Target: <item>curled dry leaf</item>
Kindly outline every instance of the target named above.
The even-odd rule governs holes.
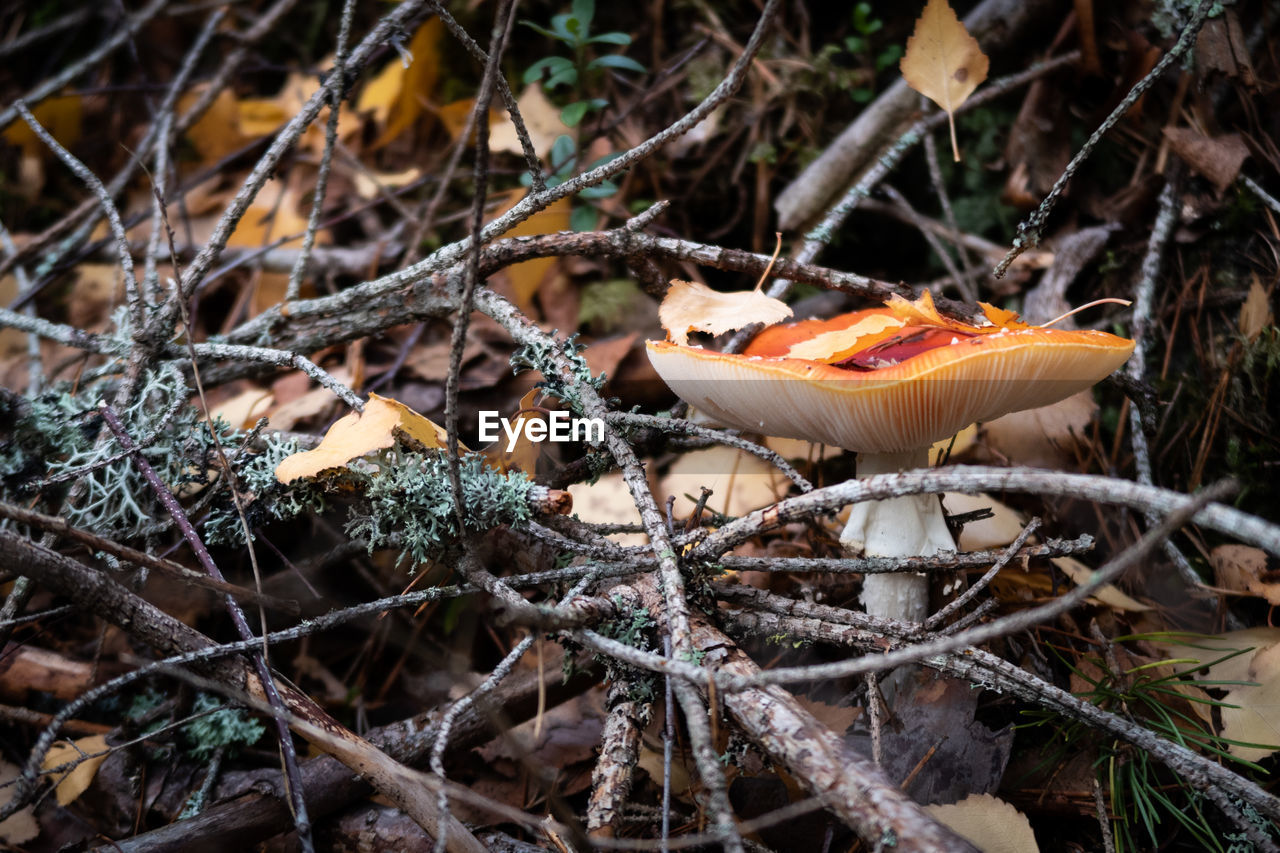
[[[343,467],[353,460],[372,452],[393,446],[397,439],[421,449],[443,449],[447,447],[447,437],[444,429],[396,400],[371,394],[363,413],[352,412],[338,421],[331,427],[318,447],[289,456],[276,467],[276,478],[285,485],[301,477],[315,477],[325,471]],[[460,444],[460,450],[467,450]]]
[[[770,324],[777,323],[792,315],[792,311],[786,304],[759,291],[718,292],[700,283],[672,279],[668,291],[659,308],[659,320],[673,341],[682,346],[688,346],[688,331],[700,331],[715,335],[759,323]]]
[[[91,784],[99,768],[108,755],[109,748],[104,735],[95,735],[77,740],[73,743],[64,741],[55,743],[49,750],[41,767],[46,771],[73,762],[79,762],[57,780],[55,792],[58,803],[64,806],[76,800]]]
[[[1217,586],[1230,591],[1263,598],[1273,605],[1280,605],[1280,574],[1268,571],[1266,552],[1254,547],[1241,545],[1223,545],[1213,549],[1210,555],[1210,561],[1214,569]]]
[[[925,806],[925,811],[985,853],[1038,853],[1039,848],[1027,817],[1010,804],[996,797],[986,794],[970,796],[954,804]]]
[[[989,62],[976,40],[968,32],[945,0],[928,0],[908,42],[900,66],[904,78],[909,86],[929,98],[948,113],[955,162],[961,160],[955,135],[954,113],[987,76]]]

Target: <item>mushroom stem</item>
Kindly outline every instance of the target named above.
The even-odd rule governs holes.
[[[868,556],[924,556],[957,549],[946,523],[939,498],[935,495],[911,495],[878,501],[869,501],[855,504],[840,539],[846,550]],[[922,623],[928,615],[928,584],[926,575],[916,573],[868,574],[863,585],[862,600],[868,614]],[[895,453],[860,453],[857,458],[857,474],[858,478],[928,467],[929,447]]]

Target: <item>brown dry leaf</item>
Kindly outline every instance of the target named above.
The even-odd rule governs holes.
[[[965,524],[957,543],[962,551],[997,549],[1012,543],[1022,531],[1025,522],[1021,514],[1001,502],[984,495],[966,495],[948,492],[943,495],[944,508],[948,514],[961,514],[989,507],[994,513],[993,517]],[[1147,611],[1151,608],[1127,595],[1111,584],[1105,584],[1092,593],[1091,599],[1122,611],[1133,612]],[[1077,585],[1083,584],[1091,578],[1095,571],[1072,557],[1051,558],[1052,563]],[[1024,573],[1007,568],[1003,574],[1011,578],[1025,578]]]
[[[93,263],[81,263],[75,268],[76,282],[72,290],[68,306],[68,318],[75,328],[91,330],[96,330],[106,324],[114,307],[122,302],[124,297],[124,280],[117,264]]]
[[[36,820],[34,805],[28,805],[4,820],[0,822],[0,842],[17,847],[35,839],[40,834],[40,828]],[[12,783],[16,780],[20,773],[20,768],[7,762],[0,761],[0,807],[8,804],[16,790]]]
[[[1239,134],[1230,134],[1214,137],[1210,137],[1193,128],[1182,127],[1178,128],[1164,128],[1163,132],[1174,152],[1195,171],[1211,182],[1220,194],[1237,179],[1243,162],[1249,155],[1249,149]]]
[[[73,761],[80,761],[70,770],[65,772],[57,781],[55,792],[58,804],[65,806],[76,800],[91,784],[99,768],[108,755],[109,748],[104,735],[94,735],[71,742],[61,741],[51,747],[45,757],[42,767],[45,771]]]
[[[1038,853],[1039,848],[1027,817],[1009,803],[987,794],[972,795],[958,802],[947,805],[931,805],[923,807],[930,815],[970,842],[983,853]]]
[[[233,247],[258,248],[278,238],[290,235],[298,235],[281,245],[288,247],[301,245],[302,235],[307,228],[310,209],[309,204],[304,204],[299,173],[280,185],[277,192],[273,193],[266,189],[258,195],[248,208],[227,241],[227,245]],[[331,241],[328,230],[320,229],[316,235],[316,242],[323,245]]]
[[[564,124],[560,117],[561,109],[550,102],[546,96],[540,83],[534,83],[526,87],[516,101],[536,154],[545,159],[549,154],[556,138],[561,135],[576,136],[575,129]],[[507,114],[503,113],[502,117],[490,126],[489,148],[491,152],[507,152],[519,155],[523,153],[514,125]]]
[[[23,355],[25,361],[25,354],[27,350],[27,333],[6,326],[0,329],[0,359],[6,359],[11,356]],[[9,305],[19,296],[19,289],[16,275],[6,275],[0,278],[0,304]]]
[[[264,417],[275,401],[273,394],[268,390],[260,388],[249,388],[215,407],[211,413],[213,417],[220,418],[237,429],[251,429],[260,417]]]
[[[1271,605],[1280,605],[1280,576],[1267,570],[1267,556],[1265,552],[1255,547],[1240,545],[1224,545],[1214,548],[1210,555],[1210,561],[1215,571],[1216,585],[1224,589],[1266,599]]]
[[[701,331],[716,335],[758,323],[773,324],[792,316],[792,310],[784,303],[759,291],[718,292],[700,283],[673,279],[659,309],[660,322],[673,341],[682,346],[688,346],[688,331]]]
[[[553,257],[533,259],[512,265],[505,270],[505,274],[512,287],[514,302],[521,311],[527,314],[532,310],[532,301],[547,274],[558,261]],[[571,203],[568,198],[561,198],[523,221],[508,231],[506,236],[513,237],[547,234],[570,230]],[[492,218],[499,218],[514,206],[524,195],[524,190],[512,190],[507,195],[507,200],[494,214]]]
[[[976,40],[968,32],[945,0],[928,0],[911,36],[900,64],[901,73],[909,86],[932,100],[948,113],[954,159],[957,163],[961,160],[956,139],[954,113],[987,76],[989,62]]]
[[[204,164],[216,163],[242,147],[251,140],[239,130],[239,106],[233,93],[228,89],[223,89],[215,98],[208,109],[186,132],[186,136]],[[183,95],[178,101],[178,113],[183,113],[195,103],[208,85],[200,84]]]
[[[406,360],[405,365],[412,373],[425,380],[444,382],[448,373],[452,343],[446,340],[423,346],[415,347]],[[463,349],[460,366],[464,369],[476,359],[490,352],[484,342],[468,336]]]
[[[1084,438],[1097,410],[1097,405],[1090,391],[1084,391],[1048,406],[1011,413],[982,425],[983,444],[994,454],[998,454],[1002,464],[1019,465],[1052,469],[1062,469],[1071,466],[1075,459],[1074,447]]]
[[[366,454],[392,446],[397,439],[428,449],[445,449],[447,439],[444,429],[397,401],[371,393],[363,413],[352,412],[335,423],[326,434],[320,445],[313,450],[293,454],[282,461],[275,470],[278,481],[287,484],[300,477],[316,477],[324,471],[343,467],[351,461]],[[460,444],[460,450],[467,450]]]
[[[1152,608],[1135,600],[1110,584],[1105,584],[1093,592],[1091,598],[1118,610],[1129,612],[1139,612],[1148,611]],[[1095,571],[1074,558],[1068,557],[1051,558],[1052,564],[1066,575],[1077,585],[1083,585],[1091,579]]]
[[[1241,307],[1238,326],[1240,332],[1248,341],[1254,341],[1261,333],[1264,328],[1274,324],[1274,317],[1270,309],[1267,291],[1261,284],[1257,275],[1254,273],[1248,294]]]
[[[585,522],[599,524],[639,524],[641,519],[630,491],[623,478],[621,471],[615,471],[601,477],[593,484],[578,483],[570,486],[568,490],[572,496],[576,517]],[[644,533],[626,533],[622,534],[612,534],[608,538],[623,545],[645,545],[649,539]]]
[[[674,463],[658,485],[662,496],[673,496],[677,499],[672,512],[678,517],[688,516],[703,486],[714,491],[706,509],[733,516],[742,516],[756,509],[773,504],[787,491],[789,481],[771,465],[758,457],[736,448],[719,445],[685,453]]]
[[[598,340],[587,346],[582,354],[592,374],[597,376],[603,373],[609,378],[615,377],[618,366],[631,350],[636,340],[639,336],[639,332],[632,332],[629,334],[605,340]]]
[[[516,407],[516,413],[511,420],[518,434],[514,446],[508,451],[509,439],[504,429],[499,428],[497,442],[482,451],[491,466],[503,472],[513,469],[521,470],[532,476],[536,473],[536,464],[541,452],[541,442],[533,442],[524,432],[524,425],[527,420],[533,419],[546,420],[542,412],[533,410],[536,399],[542,390],[535,387],[522,397]]]
[[[434,91],[440,72],[439,45],[444,29],[439,16],[432,16],[417,29],[408,47],[413,59],[407,70],[398,56],[392,59],[388,64],[365,88],[357,102],[357,112],[372,111],[377,121],[387,125],[373,145],[373,149],[381,148],[396,138],[420,118]]]

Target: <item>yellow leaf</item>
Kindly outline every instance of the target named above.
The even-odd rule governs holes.
[[[699,283],[672,279],[670,287],[659,308],[659,321],[675,343],[688,346],[688,331],[695,330],[716,335],[758,323],[772,324],[792,316],[792,310],[784,303],[759,291],[717,292]]]
[[[822,361],[829,363],[838,362],[876,342],[868,338],[889,329],[901,328],[905,323],[902,319],[886,314],[871,314],[858,322],[846,328],[820,334],[792,346],[787,353],[787,357]]]
[[[250,141],[239,130],[239,106],[232,92],[225,88],[215,98],[208,109],[186,132],[186,136],[198,154],[202,163],[213,163],[219,161]],[[195,103],[206,86],[202,84],[183,95],[179,102],[179,113],[183,113]]]
[[[95,735],[77,740],[73,744],[69,742],[57,742],[49,749],[42,766],[46,771],[74,761],[80,761],[71,770],[67,771],[57,780],[55,793],[58,803],[64,806],[76,800],[90,785],[103,761],[107,758],[109,748],[104,735]]]
[[[64,147],[71,148],[81,137],[82,100],[77,94],[47,98],[31,109],[32,114],[45,129]],[[18,119],[5,128],[2,135],[5,141],[22,148],[27,156],[44,156],[52,154],[25,121]]]
[[[282,245],[286,247],[301,245],[302,235],[307,227],[310,210],[308,205],[304,205],[299,185],[301,175],[296,175],[280,186],[277,192],[273,193],[267,188],[255,198],[228,239],[228,247],[258,248],[278,238],[290,235],[297,235]],[[317,232],[316,243],[327,244],[330,240],[329,231],[322,229]]]
[[[443,30],[443,24],[438,16],[433,16],[419,27],[407,48],[413,59],[408,69],[403,69],[403,75],[399,75],[400,85],[394,101],[389,108],[386,128],[373,145],[373,149],[381,148],[396,138],[420,118],[434,91],[439,75],[440,66],[438,46]],[[391,81],[384,81],[372,98],[385,98]],[[392,60],[392,65],[401,66],[401,60],[397,58]]]
[[[909,86],[932,100],[948,113],[955,162],[961,160],[955,135],[954,113],[987,76],[989,61],[974,38],[968,32],[945,0],[928,0],[911,36],[899,67]]]
[[[318,447],[286,457],[277,467],[275,473],[280,482],[287,484],[301,477],[315,477],[325,471],[343,467],[353,460],[372,452],[392,446],[398,438],[416,449],[443,449],[448,446],[445,430],[398,401],[371,393],[363,413],[352,412],[339,420],[331,427]],[[465,447],[459,444],[459,450],[466,451]]]
[[[1027,817],[1010,804],[988,794],[974,794],[958,802],[946,805],[929,805],[924,808],[930,815],[967,840],[983,853],[1038,853],[1039,848]]]
[[[511,284],[515,303],[526,314],[531,311],[533,297],[537,293],[547,274],[558,261],[555,257],[530,259],[511,266],[505,272]],[[569,198],[561,198],[526,219],[507,232],[509,237],[531,236],[554,233],[570,229],[571,204]],[[513,190],[508,195],[508,200],[493,217],[498,218],[517,203],[524,194],[522,190]]]

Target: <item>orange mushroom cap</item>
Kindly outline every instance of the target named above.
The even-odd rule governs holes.
[[[830,444],[861,453],[900,452],[925,447],[977,421],[987,421],[1011,412],[1048,405],[1088,388],[1120,367],[1134,350],[1133,341],[1100,331],[1072,331],[1026,325],[1009,312],[983,306],[992,325],[972,325],[938,315],[926,293],[917,303],[899,299],[887,307],[855,312],[826,320],[809,320],[768,327],[743,354],[727,354],[669,342],[647,341],[648,354],[656,371],[678,396],[730,427]],[[833,332],[830,356],[799,358],[788,356],[792,348]]]

